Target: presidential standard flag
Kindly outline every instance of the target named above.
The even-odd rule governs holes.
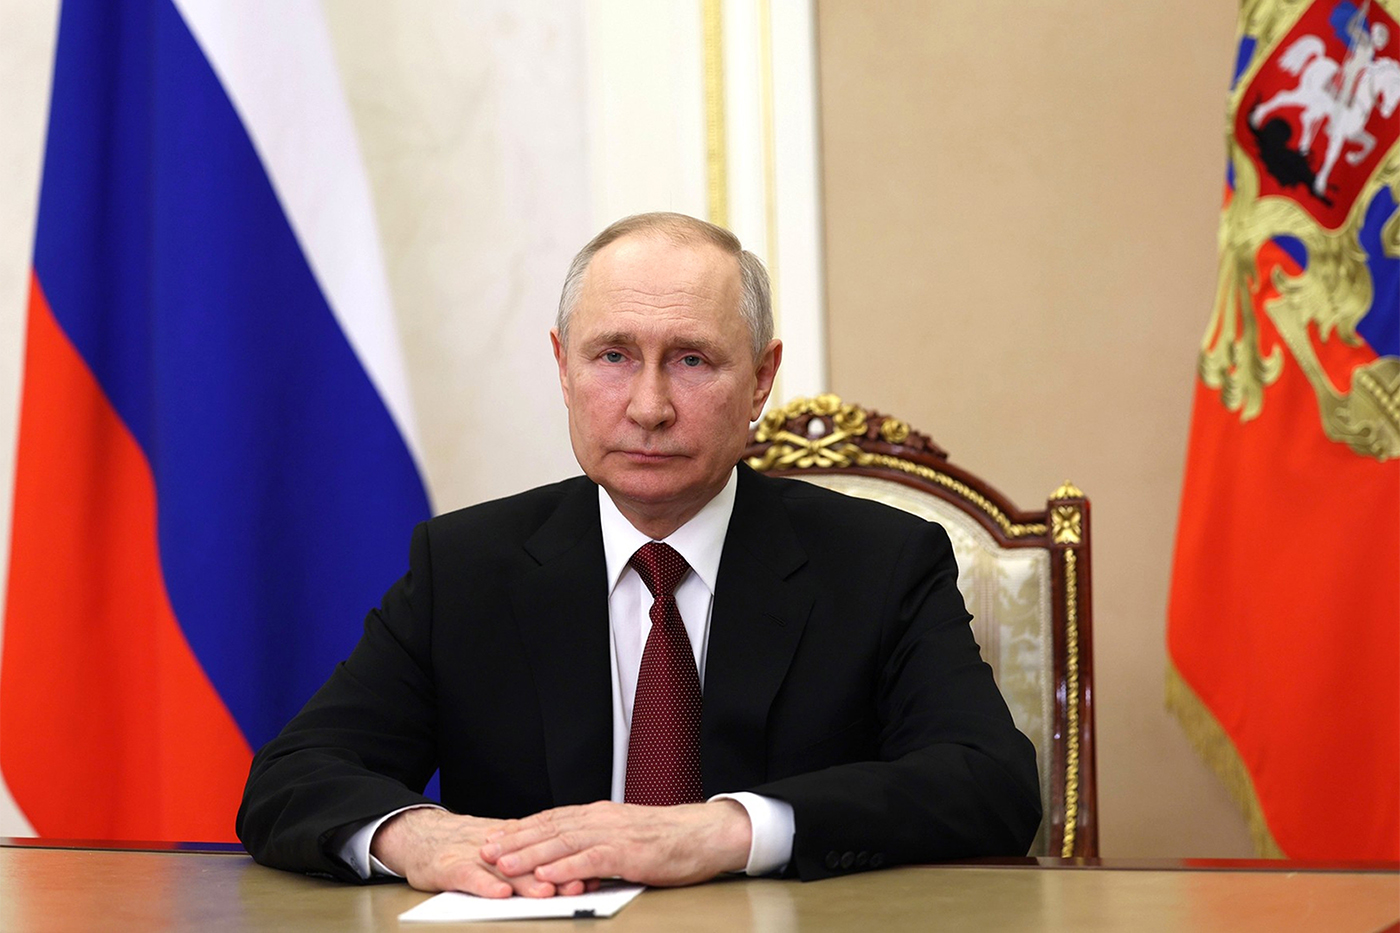
[[[364,170],[315,0],[65,0],[62,6],[33,262],[0,682],[0,773],[23,816],[38,835],[81,839],[228,840],[252,751],[273,736],[350,651],[366,610],[403,569],[410,528],[430,511],[415,460],[407,394]]]
[[[1217,296],[1202,344],[1169,607],[1168,700],[1199,749],[1243,804],[1261,853],[1305,859],[1400,859],[1400,211],[1400,31],[1392,2],[1245,0],[1227,127],[1228,167]]]

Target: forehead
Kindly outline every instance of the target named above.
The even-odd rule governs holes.
[[[586,272],[574,314],[577,331],[652,329],[667,326],[701,327],[720,337],[736,330],[747,332],[740,314],[741,284],[737,258],[711,243],[679,243],[662,236],[634,235],[613,242],[595,255]]]

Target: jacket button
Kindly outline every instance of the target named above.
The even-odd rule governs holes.
[[[885,864],[885,856],[881,853],[876,853],[872,854],[869,861],[869,866],[873,869],[877,869]]]
[[[870,861],[870,856],[868,852],[863,851],[857,854],[855,861],[856,867],[865,868]]]
[[[841,858],[840,854],[834,851],[829,851],[825,857],[825,864],[828,869],[835,870],[840,866]]]
[[[855,854],[848,851],[841,856],[840,861],[841,868],[849,870],[855,862]]]

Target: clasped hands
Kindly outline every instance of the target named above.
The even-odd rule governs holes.
[[[486,897],[577,895],[596,888],[601,879],[614,878],[657,886],[679,886],[708,880],[723,872],[743,870],[748,860],[752,832],[748,816],[741,804],[729,799],[663,808],[604,802],[546,810],[522,820],[496,820],[454,814],[444,810],[422,808],[402,812],[384,823],[375,834],[370,850],[385,866],[404,876],[412,887],[425,891],[460,891]]]

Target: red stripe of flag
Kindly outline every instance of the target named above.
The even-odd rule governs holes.
[[[249,747],[188,646],[172,612],[163,581],[157,545],[155,491],[149,464],[52,315],[37,279],[32,283],[18,447],[7,618],[49,618],[54,625],[6,626],[0,675],[0,770],[37,833],[54,837],[234,841],[232,820],[252,756]]]

